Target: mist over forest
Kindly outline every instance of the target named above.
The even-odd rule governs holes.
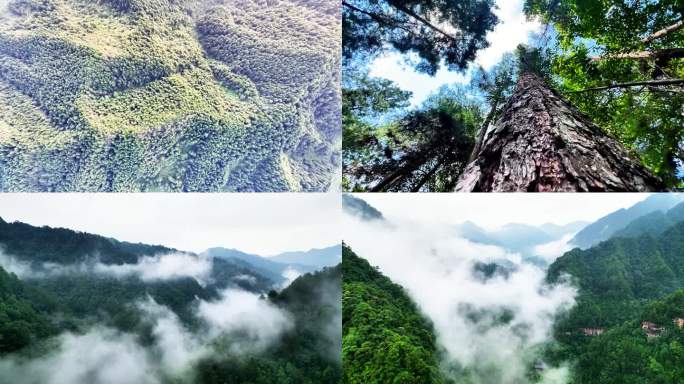
[[[45,383],[49,384],[200,383],[288,383],[292,380],[303,383],[336,382],[340,375],[341,275],[339,245],[323,249],[286,253],[288,260],[308,260],[310,254],[329,255],[324,265],[288,264],[261,257],[263,263],[272,267],[270,271],[237,257],[190,253],[161,246],[129,243],[68,229],[32,226],[19,222],[9,223],[0,220],[0,376],[20,384]]]
[[[684,199],[679,195],[655,194],[590,222],[548,223],[539,226],[520,223],[502,223],[496,228],[478,226],[476,221],[463,221],[456,213],[451,225],[412,217],[410,209],[392,205],[392,216],[353,196],[346,196],[343,265],[344,272],[343,337],[344,381],[352,383],[371,371],[380,383],[399,378],[406,383],[622,383],[627,382],[650,383],[682,380],[681,355],[684,331],[676,320],[684,317],[681,301],[684,285],[680,253],[684,231]],[[401,359],[384,359],[378,348],[394,350]]]

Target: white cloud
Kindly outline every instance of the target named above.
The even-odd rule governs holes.
[[[211,351],[206,342],[202,342],[199,338],[189,332],[181,323],[176,314],[166,307],[158,304],[148,297],[146,301],[139,303],[138,306],[154,325],[152,331],[155,341],[152,347],[159,359],[159,364],[162,368],[162,371],[168,374],[177,375],[182,374],[188,370],[193,363],[204,357],[209,355]]]
[[[539,245],[534,248],[534,254],[542,258],[549,263],[552,263],[557,258],[566,252],[575,247],[569,243],[576,233],[572,233],[564,236],[560,239],[554,241]]]
[[[59,346],[56,351],[43,357],[27,361],[12,358],[0,360],[0,377],[11,378],[11,382],[17,384],[128,384],[132,383],[149,384],[156,384],[160,382],[155,374],[153,366],[145,350],[134,339],[131,335],[123,334],[107,328],[95,328],[85,334],[79,335],[68,333],[64,334],[58,338]]]
[[[232,339],[230,348],[235,354],[245,350],[256,351],[262,350],[272,343],[280,334],[293,326],[290,315],[257,295],[249,292],[233,289],[226,289],[221,294],[221,298],[216,301],[201,301],[196,315],[210,325],[209,337],[218,337],[222,334],[230,334]]]
[[[282,277],[286,279],[285,280],[282,284],[282,288],[284,288],[288,286],[296,279],[303,274],[291,266],[288,266],[282,273]]]
[[[138,276],[145,281],[164,280],[182,277],[192,277],[199,281],[205,281],[211,271],[212,265],[212,261],[209,257],[191,255],[182,253],[170,253],[161,255],[141,257],[136,264],[106,264],[98,263],[94,265],[93,269],[94,273],[109,274],[116,276],[127,276],[134,275]]]
[[[487,40],[490,44],[490,46],[478,52],[475,63],[482,66],[486,69],[490,68],[501,60],[502,56],[506,53],[514,50],[519,44],[528,42],[530,33],[538,32],[543,24],[536,20],[528,21],[523,12],[524,0],[496,0],[497,9],[493,11],[500,20],[499,24],[492,31],[487,34]]]
[[[427,221],[393,221],[394,227],[360,222],[347,217],[344,232],[344,239],[359,256],[366,258],[392,280],[405,287],[425,315],[431,319],[435,326],[438,342],[448,353],[447,363],[455,363],[468,369],[474,376],[474,382],[486,382],[492,384],[502,384],[526,380],[527,368],[537,346],[551,339],[554,315],[573,305],[576,292],[573,287],[565,285],[549,287],[545,285],[545,271],[536,266],[524,263],[514,255],[507,255],[505,251],[497,247],[479,245],[457,237],[444,225]],[[473,273],[475,262],[490,262],[498,259],[505,259],[514,264],[506,276],[495,276],[485,280]],[[506,323],[497,321],[497,316],[509,310],[513,317]],[[415,210],[405,205],[403,217],[411,217]],[[474,313],[483,315],[479,321],[472,321]]]
[[[164,280],[185,277],[193,278],[202,283],[206,282],[211,272],[212,266],[212,259],[207,257],[181,253],[173,253],[141,257],[137,263],[123,264],[106,264],[99,262],[96,258],[82,263],[74,264],[41,263],[31,264],[0,252],[0,266],[20,277],[27,278],[41,278],[69,274],[92,274],[111,275],[117,277],[137,276],[144,281]]]

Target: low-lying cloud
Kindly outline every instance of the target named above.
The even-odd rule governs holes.
[[[279,308],[255,294],[248,292],[231,288],[223,291],[219,300],[213,301],[201,301],[198,307],[197,316],[209,325],[208,336],[217,337],[223,334],[230,334],[234,341],[230,347],[234,353],[240,353],[246,350],[253,352],[261,351],[269,345],[284,331],[290,329],[293,325],[289,315]]]
[[[519,255],[507,254],[502,248],[477,244],[455,236],[443,227],[422,223],[395,223],[392,227],[363,222],[347,217],[344,232],[344,239],[358,255],[367,259],[395,282],[404,286],[423,312],[434,323],[439,345],[448,353],[444,363],[445,370],[461,376],[466,370],[473,383],[499,384],[527,382],[528,368],[536,357],[534,351],[541,344],[551,340],[554,315],[572,305],[577,291],[569,285],[545,286],[545,271],[537,266],[523,262]],[[508,264],[506,274],[497,274],[486,279],[473,273],[474,266],[478,263],[496,262],[504,259]],[[545,383],[557,383],[563,376],[563,369],[546,372]]]
[[[65,333],[56,340],[59,345],[56,350],[46,356],[28,360],[17,358],[7,358],[0,361],[0,378],[9,379],[8,383],[23,384],[79,384],[83,383],[102,384],[128,384],[132,383],[155,384],[160,382],[148,352],[138,343],[132,335],[121,333],[111,329],[97,327],[84,334]]]
[[[11,355],[0,360],[0,378],[5,378],[17,384],[157,384],[165,382],[170,378],[190,383],[194,381],[192,367],[201,359],[213,356],[215,343],[227,343],[228,350],[234,354],[250,352],[257,353],[264,350],[277,341],[284,332],[292,327],[289,314],[252,293],[235,289],[223,291],[220,299],[216,301],[199,301],[196,316],[205,326],[194,332],[185,327],[176,314],[167,307],[160,305],[149,297],[136,305],[145,321],[151,326],[152,342],[143,344],[137,335],[118,331],[111,328],[95,325],[82,334],[67,332],[50,341],[56,347],[45,355],[30,359]]]
[[[564,236],[560,239],[534,247],[534,254],[539,257],[540,257],[550,264],[566,252],[574,248],[574,246],[570,243],[576,233],[572,233]]]
[[[211,258],[183,253],[172,253],[141,257],[136,263],[124,264],[103,264],[96,258],[76,264],[68,264],[48,263],[32,264],[0,252],[0,265],[6,270],[15,274],[21,278],[43,278],[71,274],[98,274],[119,277],[137,276],[144,281],[150,281],[172,279],[184,277],[194,278],[200,282],[204,282],[209,278],[213,263]]]

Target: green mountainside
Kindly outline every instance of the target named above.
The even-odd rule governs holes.
[[[579,231],[571,241],[572,245],[582,248],[588,248],[612,237],[627,226],[633,221],[645,215],[659,211],[665,212],[682,202],[682,197],[676,194],[664,193],[657,193],[651,195],[642,201],[628,208],[622,208],[603,217]]]
[[[0,12],[0,191],[273,191],[296,190],[318,191],[329,189],[340,160],[339,23],[335,2],[319,0],[240,0],[227,2],[210,0],[10,0]]]
[[[344,367],[343,383],[355,384],[368,383],[395,383],[410,384],[441,383],[445,382],[440,373],[434,331],[431,324],[419,311],[416,305],[399,285],[393,283],[365,260],[359,257],[347,246],[343,244],[343,316],[342,320],[343,330],[342,358]]]
[[[607,331],[589,342],[584,353],[579,356],[573,384],[591,384],[595,383],[612,384],[632,383],[637,384],[653,384],[680,383],[684,382],[684,330],[672,321],[677,318],[684,318],[684,291],[679,291],[663,299],[651,302],[639,316]],[[663,329],[648,336],[641,326],[644,321],[652,322]]]
[[[198,314],[199,302],[215,302],[222,299],[222,291],[227,288],[263,294],[261,299],[286,313],[293,326],[283,329],[267,350],[237,353],[232,345],[251,335],[231,332],[211,340],[212,353],[193,363],[191,378],[175,377],[173,372],[160,372],[161,384],[196,383],[204,384],[225,383],[299,383],[310,384],[339,382],[341,375],[340,356],[341,344],[341,266],[302,275],[279,293],[271,289],[276,285],[248,263],[235,263],[220,258],[212,259],[209,275],[204,282],[189,276],[147,279],[137,274],[118,275],[98,272],[93,266],[93,254],[102,265],[121,267],[134,264],[144,257],[181,252],[169,248],[121,242],[95,235],[63,229],[36,227],[21,223],[7,223],[0,220],[0,261],[16,268],[18,262],[29,263],[31,272],[23,271],[25,275],[21,278],[0,266],[0,371],[13,359],[28,360],[48,355],[58,350],[57,336],[65,333],[79,335],[102,327],[114,329],[124,335],[133,335],[143,348],[151,344],[158,338],[155,330],[170,323],[151,324],[149,314],[140,304],[151,301],[168,309],[178,318],[183,329],[202,341],[207,332],[207,323]],[[92,383],[104,383],[101,378],[94,376]],[[201,257],[193,254],[182,253],[188,257]],[[177,345],[167,345],[172,348],[182,348]]]
[[[681,368],[684,358],[684,331],[672,322],[684,315],[684,222],[673,223],[681,207],[677,206],[667,213],[656,212],[643,216],[622,230],[622,236],[633,235],[637,237],[614,237],[586,250],[574,249],[556,260],[548,269],[548,280],[554,282],[570,278],[579,288],[576,305],[568,312],[559,316],[556,325],[556,339],[560,342],[549,350],[549,358],[558,362],[568,360],[574,363],[572,384],[605,383],[684,383],[684,372]],[[656,331],[642,329],[642,322],[655,323]],[[597,330],[599,335],[585,335],[586,329]]]
[[[684,203],[681,203],[665,212],[661,211],[656,211],[638,218],[631,222],[623,229],[617,232],[612,236],[616,237],[633,237],[645,234],[650,234],[657,235],[663,233],[665,230],[679,222],[684,221]]]
[[[261,355],[249,355],[243,358],[228,357],[223,359],[221,356],[205,359],[198,364],[198,384],[250,383],[259,384],[282,384],[299,383],[304,384],[339,383],[342,373],[340,362],[340,316],[342,265],[310,274],[306,274],[298,278],[289,286],[279,293],[273,292],[269,293],[269,300],[293,315],[295,323],[294,329],[286,333],[278,344]]]
[[[588,327],[600,327],[616,325],[637,315],[647,301],[657,299],[684,287],[684,242],[684,222],[674,225],[660,235],[645,235],[634,238],[615,238],[605,241],[594,247],[586,250],[575,249],[558,258],[549,268],[548,277],[551,282],[557,281],[567,274],[573,277],[579,286],[579,294],[578,303],[571,313],[570,320],[571,328]]]

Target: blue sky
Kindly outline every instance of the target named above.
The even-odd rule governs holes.
[[[494,12],[500,19],[499,24],[486,36],[491,46],[478,53],[475,63],[489,69],[499,61],[504,53],[514,50],[518,44],[528,42],[531,32],[538,32],[542,27],[538,21],[528,21],[522,11],[524,0],[496,0],[497,8]],[[443,68],[438,71],[435,76],[431,76],[419,73],[403,63],[401,55],[397,53],[389,53],[376,58],[370,66],[370,75],[385,78],[393,81],[401,88],[412,92],[413,96],[411,100],[412,106],[416,106],[423,102],[431,93],[439,89],[441,85],[456,83],[467,84],[470,80],[470,69],[462,73],[449,71]]]

